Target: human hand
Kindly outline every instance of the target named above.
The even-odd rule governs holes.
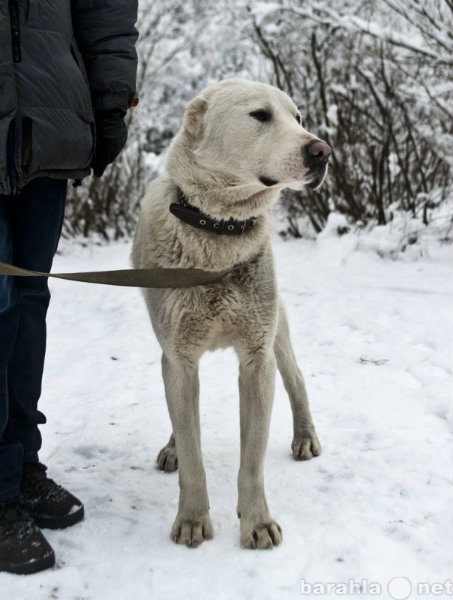
[[[125,145],[127,138],[127,129],[124,120],[125,115],[123,111],[116,109],[96,112],[95,116],[96,126],[96,144],[94,161],[91,166],[96,177],[101,177],[108,165],[114,161]]]

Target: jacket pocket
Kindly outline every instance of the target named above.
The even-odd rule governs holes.
[[[76,42],[75,39],[71,42],[71,54],[76,65],[78,69],[81,73],[86,83],[88,84],[88,77],[84,61]]]
[[[77,44],[74,40],[71,44],[71,54],[77,73],[77,77],[79,78],[81,94],[83,98],[83,102],[85,110],[85,115],[88,117],[93,118],[92,111],[92,104],[88,76],[83,58],[78,48]]]
[[[22,119],[21,136],[22,137],[21,144],[21,168],[24,175],[27,175],[32,161],[32,121],[30,117],[25,117]]]
[[[39,22],[39,4],[40,4],[39,0],[28,0],[27,19],[27,24],[32,26],[35,25]]]
[[[29,109],[32,121],[31,152],[31,169],[33,173],[39,171],[67,171],[84,169],[89,167],[93,159],[94,143],[92,121],[87,120],[85,116],[72,109],[49,109],[34,107]]]

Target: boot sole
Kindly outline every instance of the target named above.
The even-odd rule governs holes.
[[[36,515],[31,512],[28,512],[29,516],[33,519],[35,523],[39,528],[52,529],[63,529],[71,526],[81,521],[84,517],[84,509],[83,504],[78,510],[65,516],[61,517],[53,517],[42,515]]]
[[[55,555],[53,551],[47,555],[47,556],[24,563],[11,563],[6,561],[0,560],[0,572],[7,572],[19,575],[24,575],[33,574],[55,566]]]

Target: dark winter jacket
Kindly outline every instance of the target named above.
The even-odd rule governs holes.
[[[126,112],[134,97],[137,58],[135,48],[137,33],[135,26],[137,11],[137,0],[0,0],[0,195],[14,193],[28,181],[38,176],[47,176],[59,178],[81,178],[89,173],[93,159],[95,130],[94,111],[116,109]]]

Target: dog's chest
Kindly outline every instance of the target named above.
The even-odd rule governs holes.
[[[257,347],[263,339],[273,332],[275,323],[277,296],[273,279],[250,277],[248,270],[241,270],[229,275],[221,285],[205,286],[189,291],[186,297],[185,308],[178,324],[179,337],[184,338],[186,343],[191,341],[197,346],[208,350],[233,345]]]
[[[154,329],[162,345],[173,348],[172,352],[189,357],[199,356],[205,351],[230,346],[253,351],[272,340],[275,332],[277,309],[277,293],[271,252],[269,247],[253,259],[236,267],[219,283],[191,288],[168,290],[155,290],[147,295],[148,302]]]
[[[204,289],[198,297],[199,306],[197,311],[203,315],[205,319],[215,321],[230,328],[237,321],[246,319],[250,312],[256,312],[256,298],[227,287],[215,287]]]

